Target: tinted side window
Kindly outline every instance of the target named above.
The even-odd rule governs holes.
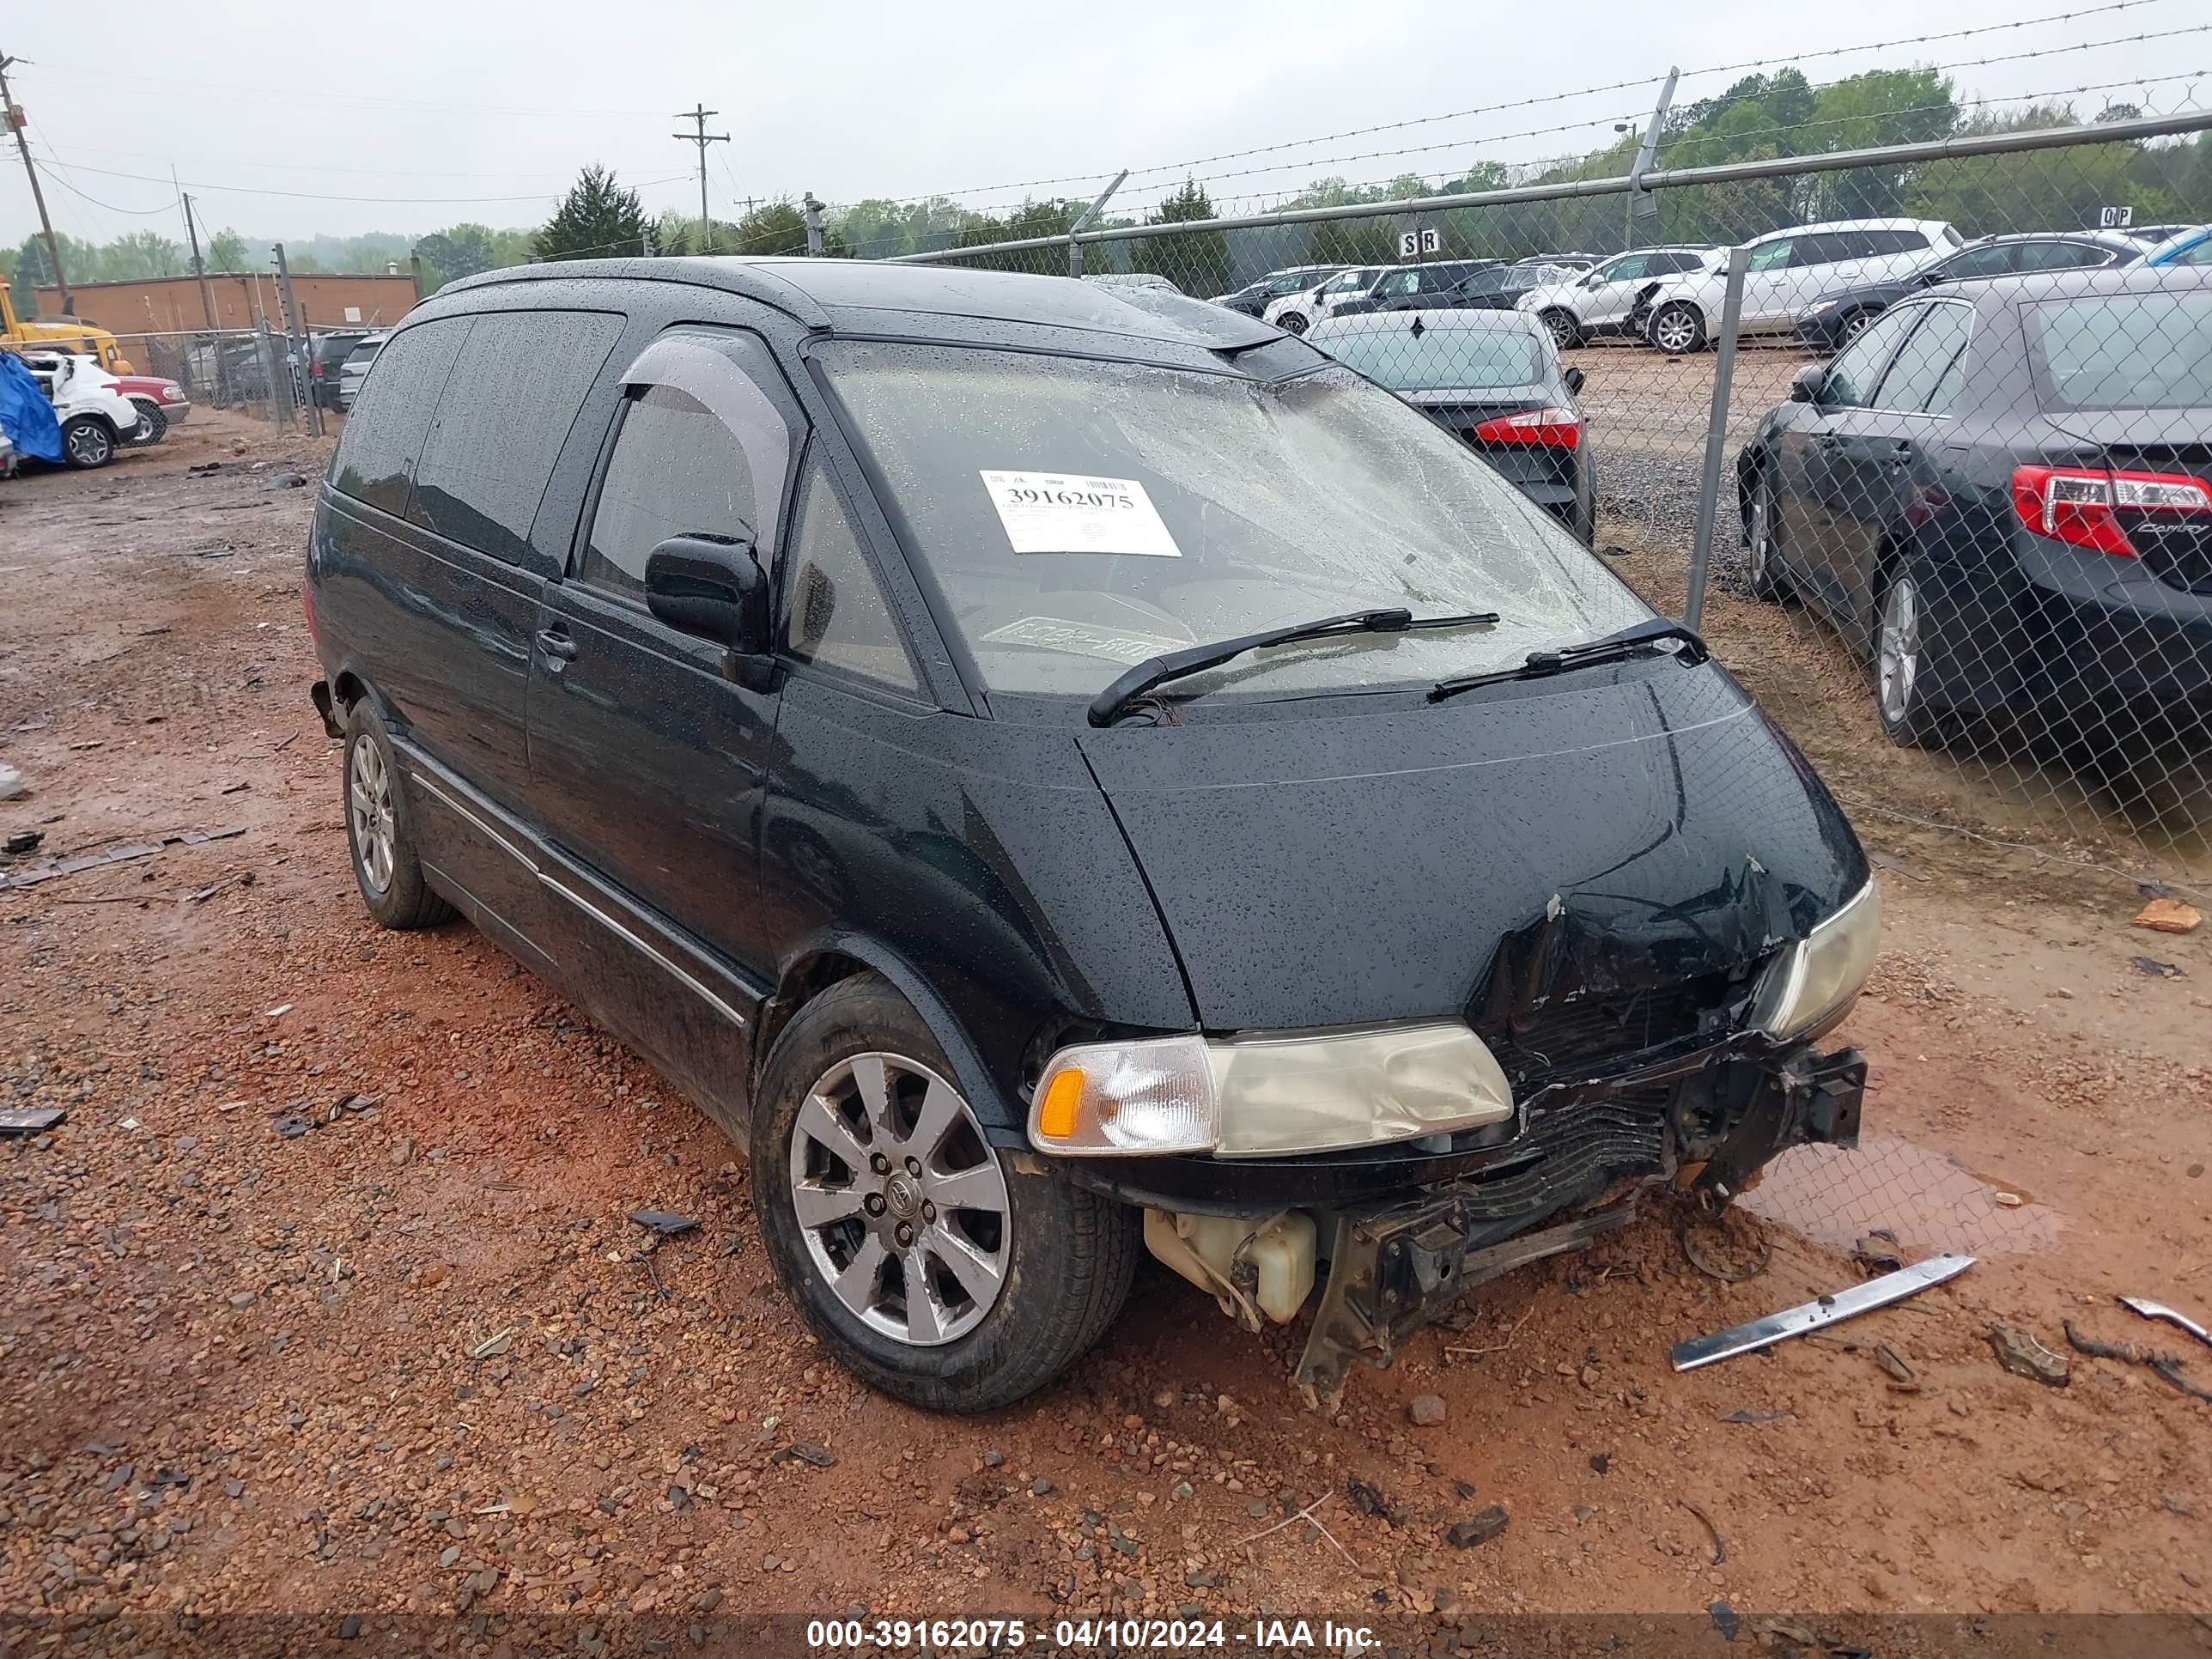
[[[1962,303],[1946,303],[1929,307],[1924,322],[1908,337],[1883,378],[1870,406],[1886,411],[1916,412],[1927,409],[1932,394],[1964,349],[1972,329],[1972,307]],[[1949,413],[1948,408],[1929,412]]]
[[[1833,361],[1822,383],[1819,401],[1824,408],[1865,406],[1882,367],[1901,337],[1919,320],[1925,307],[1892,307],[1869,325],[1856,341]]]
[[[622,329],[621,319],[602,313],[520,312],[480,315],[458,357],[419,467],[410,519],[442,536],[509,562],[519,562],[527,552],[532,520],[575,416]],[[557,561],[566,549],[544,550]]]
[[[1929,246],[1927,236],[1919,231],[1899,229],[1878,229],[1850,234],[1864,242],[1869,255],[1884,255],[1926,250]]]
[[[808,468],[785,569],[786,646],[800,660],[833,665],[878,681],[914,690],[919,685],[897,627],[867,562],[849,518],[818,459]]]
[[[1942,262],[1939,268],[1942,280],[1986,277],[2006,274],[2014,270],[2018,246],[2008,244],[1971,248]]]
[[[1648,270],[1650,275],[1677,274],[1698,270],[1703,263],[1702,258],[1697,253],[1684,252],[1656,254]]]
[[[594,514],[580,574],[585,580],[624,592],[642,593],[646,561],[654,546],[675,534],[695,533],[750,541],[764,559],[775,544],[794,442],[792,429],[756,374],[776,374],[763,349],[743,336],[666,336],[647,349],[625,374],[630,396]]]
[[[2100,266],[2112,260],[2112,251],[2085,243],[2050,242],[2020,245],[2016,268],[2022,272],[2078,269]]]
[[[453,363],[475,319],[462,316],[424,323],[390,337],[377,355],[374,372],[364,380],[333,459],[336,488],[343,494],[395,515],[406,513],[413,477],[433,416]]]

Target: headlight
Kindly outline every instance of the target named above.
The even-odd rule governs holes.
[[[1201,1152],[1231,1157],[1307,1153],[1446,1133],[1509,1118],[1513,1110],[1510,1089],[1494,1056],[1465,1025],[1454,1022],[1214,1040],[1193,1036],[1073,1046],[1055,1053],[1039,1079],[1028,1121],[1031,1141],[1042,1150],[1075,1156],[1116,1156]]]
[[[1762,984],[1754,1023],[1758,1028],[1781,1038],[1795,1038],[1810,1032],[1841,1012],[1858,993],[1873,968],[1880,944],[1880,899],[1871,878],[1863,890],[1769,967]]]
[[[1817,303],[1809,309],[1808,315],[1818,316],[1835,310],[1841,301],[1835,300],[1827,300]]]

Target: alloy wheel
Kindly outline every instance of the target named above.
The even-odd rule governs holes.
[[[1301,336],[1305,332],[1309,325],[1307,319],[1300,313],[1291,313],[1285,315],[1280,320],[1279,325],[1286,331],[1295,336]]]
[[[1547,313],[1542,319],[1552,335],[1557,349],[1568,350],[1577,343],[1577,328],[1572,320],[1563,311],[1555,310]]]
[[[91,420],[72,425],[67,435],[70,458],[82,467],[96,467],[104,464],[108,458],[112,449],[111,442],[103,428]]]
[[[396,830],[389,771],[376,743],[362,737],[355,741],[348,773],[348,805],[354,841],[363,876],[375,894],[381,895],[390,888],[395,863]]]
[[[957,1340],[982,1322],[1005,1287],[1010,1261],[1012,1218],[1006,1176],[975,1117],[955,1086],[928,1066],[896,1054],[870,1051],[836,1063],[815,1081],[795,1116],[789,1152],[791,1201],[809,1255],[829,1288],[850,1314],[880,1334],[917,1346],[938,1346]]]
[[[1686,307],[1677,305],[1667,307],[1659,313],[1653,323],[1653,339],[1662,350],[1673,354],[1687,353],[1696,343],[1698,332],[1697,321]]]
[[[1917,587],[1911,575],[1900,574],[1892,580],[1884,596],[1877,636],[1878,701],[1884,718],[1893,727],[1904,726],[1911,712],[1920,661],[1920,609]]]
[[[1856,341],[1867,329],[1873,319],[1873,314],[1863,311],[1851,313],[1844,321],[1841,336],[1843,343],[1847,345]]]

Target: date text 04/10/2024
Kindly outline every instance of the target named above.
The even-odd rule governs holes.
[[[808,1622],[806,1644],[815,1650],[902,1652],[910,1649],[957,1650],[974,1645],[1000,1652],[1035,1646],[1048,1654],[1229,1650],[1254,1654],[1321,1652],[1359,1656],[1375,1649],[1371,1627],[1339,1625],[1331,1620],[1266,1619],[1238,1629],[1220,1620],[1065,1619],[1034,1627],[1013,1617],[945,1620],[830,1620]]]

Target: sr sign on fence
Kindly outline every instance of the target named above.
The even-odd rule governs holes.
[[[1440,246],[1439,232],[1433,228],[1425,228],[1416,231],[1407,231],[1400,234],[1398,246],[1399,257],[1402,259],[1412,259],[1437,253]]]

